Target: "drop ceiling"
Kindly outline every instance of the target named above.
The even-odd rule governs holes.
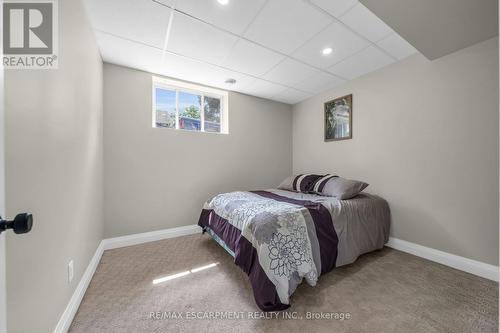
[[[413,47],[357,0],[230,0],[225,6],[214,0],[86,0],[86,6],[104,61],[171,77],[292,104],[402,59],[417,52]],[[322,50],[328,47],[334,49],[330,55],[323,55]],[[236,84],[224,83],[229,78],[236,79]]]

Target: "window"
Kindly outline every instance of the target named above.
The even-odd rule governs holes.
[[[159,78],[153,77],[153,120],[152,125],[156,128],[165,128],[178,129],[192,131],[218,133],[228,133],[227,123],[228,125],[227,106],[228,95],[226,91],[203,87],[192,84]]]

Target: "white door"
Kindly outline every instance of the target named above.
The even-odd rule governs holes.
[[[3,61],[0,61],[0,216],[5,217],[5,175],[4,154],[4,139],[5,135],[4,124],[4,76]],[[5,232],[0,235],[0,333],[7,333],[6,314],[6,257]],[[0,55],[3,55],[3,44],[2,40],[3,34],[3,28],[1,23],[0,25]],[[4,17],[2,12],[3,6],[0,1],[0,17]]]
[[[5,134],[4,125],[4,69],[0,64],[0,216],[5,217],[5,182],[4,151],[4,138]],[[6,257],[5,232],[0,235],[0,333],[7,333],[6,322]],[[0,17],[3,17],[0,10]],[[0,36],[2,35],[1,28],[0,30]],[[1,4],[0,8],[2,8]]]

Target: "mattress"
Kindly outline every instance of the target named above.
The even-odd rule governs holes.
[[[273,189],[265,191],[239,192],[222,193],[205,202],[198,224],[235,258],[235,263],[249,276],[257,305],[264,311],[273,311],[286,309],[289,305],[289,299],[299,284],[304,280],[313,287],[321,274],[326,274],[334,268],[354,262],[359,255],[382,248],[388,239],[390,224],[390,213],[388,203],[378,196],[363,194],[349,200],[337,200],[330,197]]]
[[[363,193],[349,200],[338,200],[332,197],[321,196],[314,194],[308,194],[275,189],[272,189],[267,191],[283,196],[299,200],[305,200],[320,203],[330,212],[333,224],[338,238],[336,267],[352,263],[361,255],[382,248],[388,241],[390,229],[390,210],[387,201],[378,196],[366,193]]]

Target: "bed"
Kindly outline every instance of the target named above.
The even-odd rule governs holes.
[[[320,275],[330,272],[333,268],[352,263],[362,254],[381,249],[388,240],[390,225],[390,211],[387,202],[378,196],[362,193],[349,200],[340,200],[330,197],[277,189],[271,189],[264,191],[242,191],[219,194],[206,202],[202,210],[198,225],[234,257],[235,263],[249,276],[257,306],[264,311],[278,311],[287,309],[290,305],[290,297],[300,283],[304,280],[311,286],[315,286]]]

